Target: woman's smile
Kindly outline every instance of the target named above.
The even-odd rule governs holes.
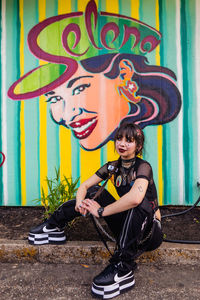
[[[79,139],[83,139],[88,137],[92,132],[95,128],[98,122],[97,117],[93,117],[95,118],[89,118],[81,119],[78,121],[70,123],[69,126],[72,130],[75,136]]]

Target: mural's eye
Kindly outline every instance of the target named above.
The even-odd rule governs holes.
[[[90,84],[84,84],[80,85],[73,89],[72,94],[73,95],[77,95],[84,91],[86,88],[90,87]]]
[[[61,100],[64,99],[60,96],[55,96],[48,98],[46,102],[55,103],[56,103]]]

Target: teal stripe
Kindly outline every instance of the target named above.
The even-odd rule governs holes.
[[[50,18],[49,17],[58,15],[58,1],[56,0],[50,0],[46,1],[46,18]]]
[[[78,10],[78,5],[77,0],[71,0],[71,11],[73,12],[77,12]]]
[[[145,23],[154,28],[156,27],[156,14],[155,10],[156,6],[156,0],[140,0],[140,4],[139,11],[140,21],[144,22]],[[155,50],[150,53],[148,53],[147,58],[151,64],[155,64]]]
[[[20,112],[20,103],[9,99],[7,99],[6,115],[7,121],[6,128],[7,126],[7,149],[6,158],[8,174],[8,187],[6,187],[8,192],[8,205],[21,205],[21,186],[20,161],[20,130],[19,126]],[[9,0],[6,3],[6,49],[6,87],[7,91],[9,87],[12,82],[14,82],[18,78],[20,73],[19,70],[19,46],[20,34],[19,30],[20,26],[19,19],[19,1]]]
[[[127,16],[131,16],[131,2],[130,0],[122,1],[124,0],[119,0],[119,14],[121,14]]]
[[[97,8],[98,12],[103,11],[105,11],[106,5],[106,0],[99,0],[98,3],[98,7]]]
[[[3,171],[3,167],[0,167],[0,207],[3,203]],[[2,122],[0,122],[0,150],[2,153]],[[2,42],[2,29],[0,26],[0,48],[1,50]],[[0,99],[0,116],[2,116],[2,96]],[[0,20],[2,20],[2,3],[0,3],[1,7],[0,8]],[[2,92],[2,75],[0,78],[0,89]],[[2,54],[1,52],[0,64],[0,68],[2,68]],[[0,164],[1,162],[1,156],[0,158]]]
[[[145,127],[144,131],[145,139],[143,154],[144,161],[145,160],[146,160],[151,164],[153,171],[154,180],[157,188],[158,188],[158,168],[157,163],[158,161],[157,156],[158,158],[157,136],[157,127],[155,126],[147,126],[149,127]]]
[[[80,162],[81,164],[80,157],[80,147],[79,142],[72,134],[71,136],[71,141],[72,157],[71,165],[72,167],[72,178],[74,179],[78,179],[76,178],[80,177]],[[65,146],[68,147],[68,145]],[[79,182],[80,184],[80,181]]]
[[[16,183],[16,206],[21,206],[21,174],[19,166],[21,165],[21,158],[20,151],[20,147],[16,147],[18,148],[16,152],[17,152],[15,164],[16,171],[18,175],[17,176],[18,179]],[[17,31],[16,35],[17,41],[16,45],[17,59],[17,78],[19,78],[20,74],[20,67],[19,63],[20,55],[20,46],[19,48],[20,42],[20,27],[19,8],[19,0],[17,2],[16,13],[17,11],[17,27]],[[16,112],[16,131],[16,145],[20,143],[20,121],[19,123],[20,117],[20,103],[17,103]],[[17,196],[18,194],[18,198]]]
[[[158,151],[157,130],[157,126],[149,126],[144,129],[145,137],[145,143],[143,156],[145,160],[147,160],[151,165],[153,170],[154,178],[157,189],[158,189]],[[140,0],[139,11],[140,21],[141,21],[155,28],[156,23],[155,20],[155,0],[150,0],[148,1],[144,0]],[[147,58],[150,64],[153,65],[156,63],[155,51],[150,52],[152,53],[148,53]]]
[[[102,167],[107,161],[107,146],[106,145],[104,146],[100,149],[100,163]]]
[[[163,203],[164,205],[169,204],[171,204],[171,198],[169,193],[168,193],[170,182],[168,179],[168,172],[171,168],[171,161],[169,155],[169,147],[167,147],[169,141],[167,138],[167,125],[162,125],[163,131],[163,139],[162,158],[163,178]],[[159,16],[160,32],[163,33],[164,25],[164,4],[162,0],[159,0]],[[161,66],[164,66],[165,60],[164,61],[165,53],[164,45],[163,40],[160,45],[160,62]]]
[[[39,103],[38,98],[24,101],[24,108],[25,130],[25,145],[26,167],[26,193],[27,197],[26,201],[26,205],[34,205],[33,199],[36,199],[40,197],[40,169],[39,162],[40,164],[39,147],[40,147],[39,140]],[[28,47],[27,40],[28,33],[33,26],[38,23],[38,0],[34,0],[30,2],[25,1],[23,10],[24,14],[24,68],[26,73],[39,65],[39,61],[32,55]]]
[[[191,160],[192,160],[193,168],[193,197],[191,200],[192,205],[198,198],[199,196],[199,188],[197,188],[197,181],[200,181],[198,165],[197,161],[198,161],[199,152],[198,146],[198,142],[200,138],[198,131],[198,125],[200,121],[199,118],[200,117],[197,111],[197,103],[198,99],[197,96],[199,84],[199,81],[197,81],[195,68],[197,63],[195,59],[192,59],[190,60],[191,64],[191,68],[193,77],[190,81],[190,86],[191,84],[190,90],[192,90],[193,95],[191,99],[193,100],[192,103],[192,116],[191,114],[192,120],[192,129],[191,129],[193,137],[193,150]],[[197,48],[196,39],[200,38],[198,37],[196,33],[196,29],[195,27],[197,22],[196,17],[200,17],[196,15],[196,5],[195,1],[190,1],[189,4],[191,7],[191,13],[193,17],[191,19],[191,25],[190,29],[192,28],[191,36],[192,38],[192,45],[193,49],[192,54],[194,58],[197,58],[196,53],[197,51],[199,57],[199,48]]]
[[[188,60],[189,62],[188,53],[188,32],[186,14],[186,5],[185,0],[181,0],[181,39],[182,57],[183,79],[183,113],[183,139],[184,144],[183,151],[184,158],[185,172],[185,200],[187,204],[189,204],[190,194],[189,182],[192,175],[192,167],[190,164],[190,148],[189,148],[192,144],[192,140],[190,139],[189,126],[189,118],[188,114],[189,100],[188,74]]]
[[[60,151],[59,130],[59,126],[55,123],[53,121],[50,114],[50,103],[47,109],[47,157],[48,173],[48,177],[52,179],[55,175],[55,167],[56,169],[60,168]],[[58,8],[57,1],[55,0],[49,0],[46,6],[46,18],[48,18],[52,16],[58,15]]]
[[[165,165],[164,168],[164,204],[168,204],[177,205],[180,197],[179,185],[180,184],[175,184],[174,179],[176,178],[177,182],[179,183],[181,174],[179,174],[179,167],[180,159],[178,151],[178,130],[177,132],[178,124],[178,118],[169,123],[163,126],[163,132],[164,137],[163,144],[163,151],[164,156],[163,161]],[[161,46],[161,65],[166,67],[172,70],[177,76],[177,62],[176,60],[177,56],[175,52],[176,46],[176,37],[175,33],[176,23],[176,3],[172,1],[164,0],[162,2],[162,16],[163,20],[161,23],[162,28],[161,31],[162,35]]]
[[[189,205],[193,204],[196,200],[197,196],[200,193],[196,187],[198,170],[196,161],[198,153],[197,152],[197,128],[196,124],[199,122],[199,118],[197,118],[196,111],[197,104],[196,101],[194,84],[196,81],[195,75],[195,71],[196,61],[193,59],[195,54],[195,23],[196,1],[192,0],[186,2],[185,10],[186,12],[188,35],[187,43],[188,47],[187,52],[188,50],[188,63],[187,68],[189,76],[188,77],[188,106],[186,106],[188,119],[188,129],[190,138],[188,142],[188,148],[189,153],[188,153],[190,169],[190,175],[188,183],[189,195]],[[186,142],[185,140],[184,147],[185,147]]]

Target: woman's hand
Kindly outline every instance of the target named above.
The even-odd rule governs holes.
[[[83,205],[81,200],[78,201],[77,199],[76,203],[75,210],[81,214],[81,215],[86,216],[88,212],[87,209],[83,208]]]
[[[99,207],[100,209],[100,205],[95,201],[91,199],[87,198],[88,199],[83,200],[81,205],[83,209],[85,209],[89,212],[96,217],[99,217],[98,212]]]

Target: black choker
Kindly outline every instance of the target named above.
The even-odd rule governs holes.
[[[135,163],[136,157],[133,158],[128,160],[125,160],[121,159],[121,163],[122,167],[127,168],[128,168],[132,167]]]

